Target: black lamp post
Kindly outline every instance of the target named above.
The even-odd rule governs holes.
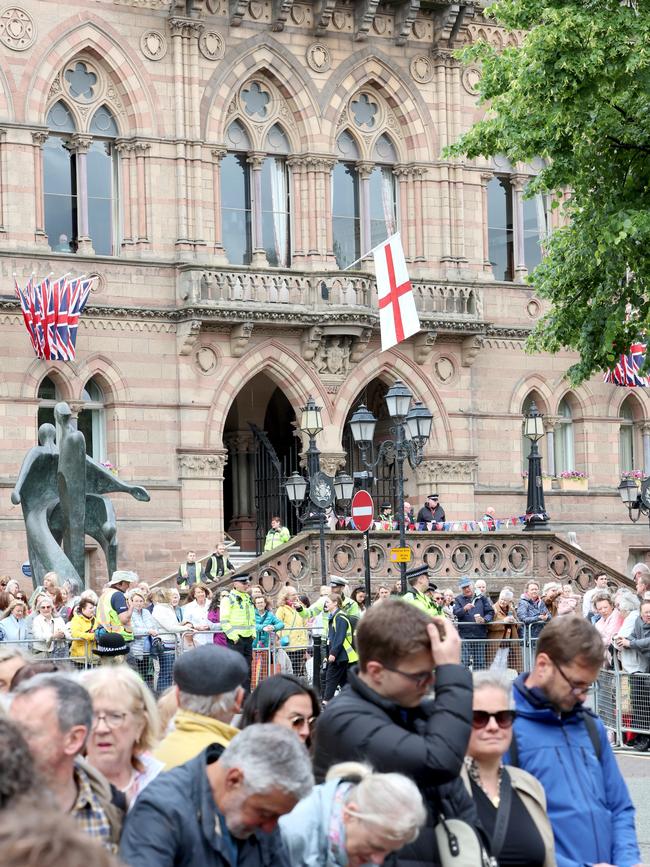
[[[538,411],[534,401],[532,401],[528,412],[524,417],[524,436],[530,440],[531,446],[528,458],[528,481],[526,514],[525,518],[527,530],[543,530],[548,528],[549,517],[546,512],[541,470],[541,457],[537,444],[544,435],[543,417]]]
[[[372,456],[373,439],[377,420],[371,411],[364,405],[359,406],[351,418],[349,423],[353,438],[360,450],[362,461],[369,470],[374,470],[387,453],[394,451],[397,467],[398,497],[399,502],[398,515],[398,523],[400,536],[400,547],[405,547],[405,523],[403,510],[404,492],[403,465],[407,458],[413,469],[421,463],[425,446],[431,432],[433,415],[421,402],[417,401],[411,404],[413,396],[409,388],[401,381],[397,380],[388,391],[385,398],[389,415],[393,423],[390,430],[395,439],[382,441],[375,460]],[[401,562],[400,566],[402,594],[406,592],[406,563]]]
[[[319,529],[321,585],[327,583],[327,569],[324,531],[326,510],[334,504],[335,499],[348,500],[352,498],[353,480],[348,476],[341,474],[334,479],[321,471],[320,464],[320,451],[316,444],[316,437],[323,429],[321,409],[310,395],[306,406],[301,408],[301,419],[300,430],[309,437],[309,444],[306,454],[307,460],[306,475],[295,471],[286,480],[285,489],[300,521],[306,529]]]
[[[630,520],[636,523],[640,518],[642,514],[648,517],[650,525],[650,478],[643,480],[640,490],[633,479],[622,479],[618,487],[619,494],[625,506],[627,507]]]

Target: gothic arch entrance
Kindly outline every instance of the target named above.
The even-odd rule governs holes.
[[[294,435],[296,418],[293,408],[284,393],[267,374],[262,372],[253,377],[239,392],[229,410],[224,427],[224,444],[228,450],[228,459],[224,474],[224,525],[226,532],[236,540],[243,551],[260,553],[272,514],[279,514],[292,533],[296,532],[295,519],[282,486],[285,478],[297,465],[300,442]]]

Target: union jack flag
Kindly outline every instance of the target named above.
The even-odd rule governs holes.
[[[647,376],[643,376],[639,373],[645,363],[646,349],[646,344],[637,341],[630,348],[629,353],[621,356],[615,368],[605,373],[604,378],[605,382],[618,386],[631,388],[638,387],[648,387],[650,384],[650,378]]]
[[[31,277],[23,291],[15,280],[15,292],[20,302],[23,319],[36,355],[47,360],[74,360],[76,356],[76,340],[79,318],[87,302],[92,284],[93,278],[82,277],[71,280],[65,275],[52,282],[49,277],[35,285]]]

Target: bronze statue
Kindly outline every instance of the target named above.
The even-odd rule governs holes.
[[[62,402],[55,406],[55,418],[61,430],[59,449],[55,444],[56,430],[51,424],[43,424],[39,429],[39,445],[32,448],[25,457],[11,499],[14,504],[21,503],[25,522],[28,551],[34,587],[40,585],[45,572],[55,571],[64,579],[68,579],[77,594],[83,588],[85,535],[89,535],[99,543],[104,553],[109,577],[117,568],[117,529],[113,503],[103,494],[125,492],[142,501],[150,501],[150,496],[144,488],[123,482],[85,453],[85,437],[72,426],[70,406]]]

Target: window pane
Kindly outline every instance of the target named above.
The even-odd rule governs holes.
[[[77,429],[84,434],[86,445],[86,452],[89,456],[94,457],[93,444],[93,426],[92,419],[93,411],[89,410],[83,410],[79,412],[77,424]]]
[[[635,469],[634,442],[634,429],[632,425],[625,425],[620,427],[619,440],[619,453],[620,473],[629,472]]]
[[[494,178],[489,181],[487,188],[488,202],[488,234],[489,256],[495,279],[500,280],[513,280],[513,235],[512,212],[512,197],[509,182],[504,178]]]
[[[289,262],[289,208],[287,174],[285,161],[279,158],[267,157],[262,164],[262,222],[263,244],[270,266],[287,266]]]
[[[47,423],[56,426],[55,422],[54,411],[54,406],[50,407],[39,407],[37,413],[37,424],[39,428],[43,424]]]
[[[94,141],[87,154],[87,176],[89,232],[95,252],[101,255],[113,255],[113,198],[112,194],[113,160],[111,153],[111,146],[108,142]]]
[[[90,132],[99,136],[110,137],[116,137],[118,134],[117,126],[110,110],[105,105],[96,110],[89,129]]]
[[[56,390],[55,384],[51,378],[45,377],[40,384],[37,395],[40,400],[56,400],[58,396]]]
[[[394,175],[389,167],[376,167],[372,172],[369,179],[370,209],[370,246],[374,247],[396,232],[396,211]]]
[[[344,268],[360,257],[360,231],[358,174],[355,167],[350,164],[337,163],[333,169],[332,189],[333,201],[332,205],[333,235],[334,254],[339,268]]]
[[[47,124],[50,129],[59,131],[74,132],[75,126],[73,118],[65,103],[59,100],[50,110],[47,117]]]
[[[76,228],[76,191],[75,158],[64,148],[62,139],[55,137],[49,137],[43,148],[45,229],[51,249],[57,252],[73,252],[75,248]]]
[[[546,222],[543,198],[540,194],[531,199],[523,199],[523,222],[524,258],[526,266],[529,272],[540,263],[542,256],[541,243],[546,233]]]
[[[221,162],[222,230],[224,247],[230,264],[251,264],[251,221],[249,175],[245,154],[227,154]]]

